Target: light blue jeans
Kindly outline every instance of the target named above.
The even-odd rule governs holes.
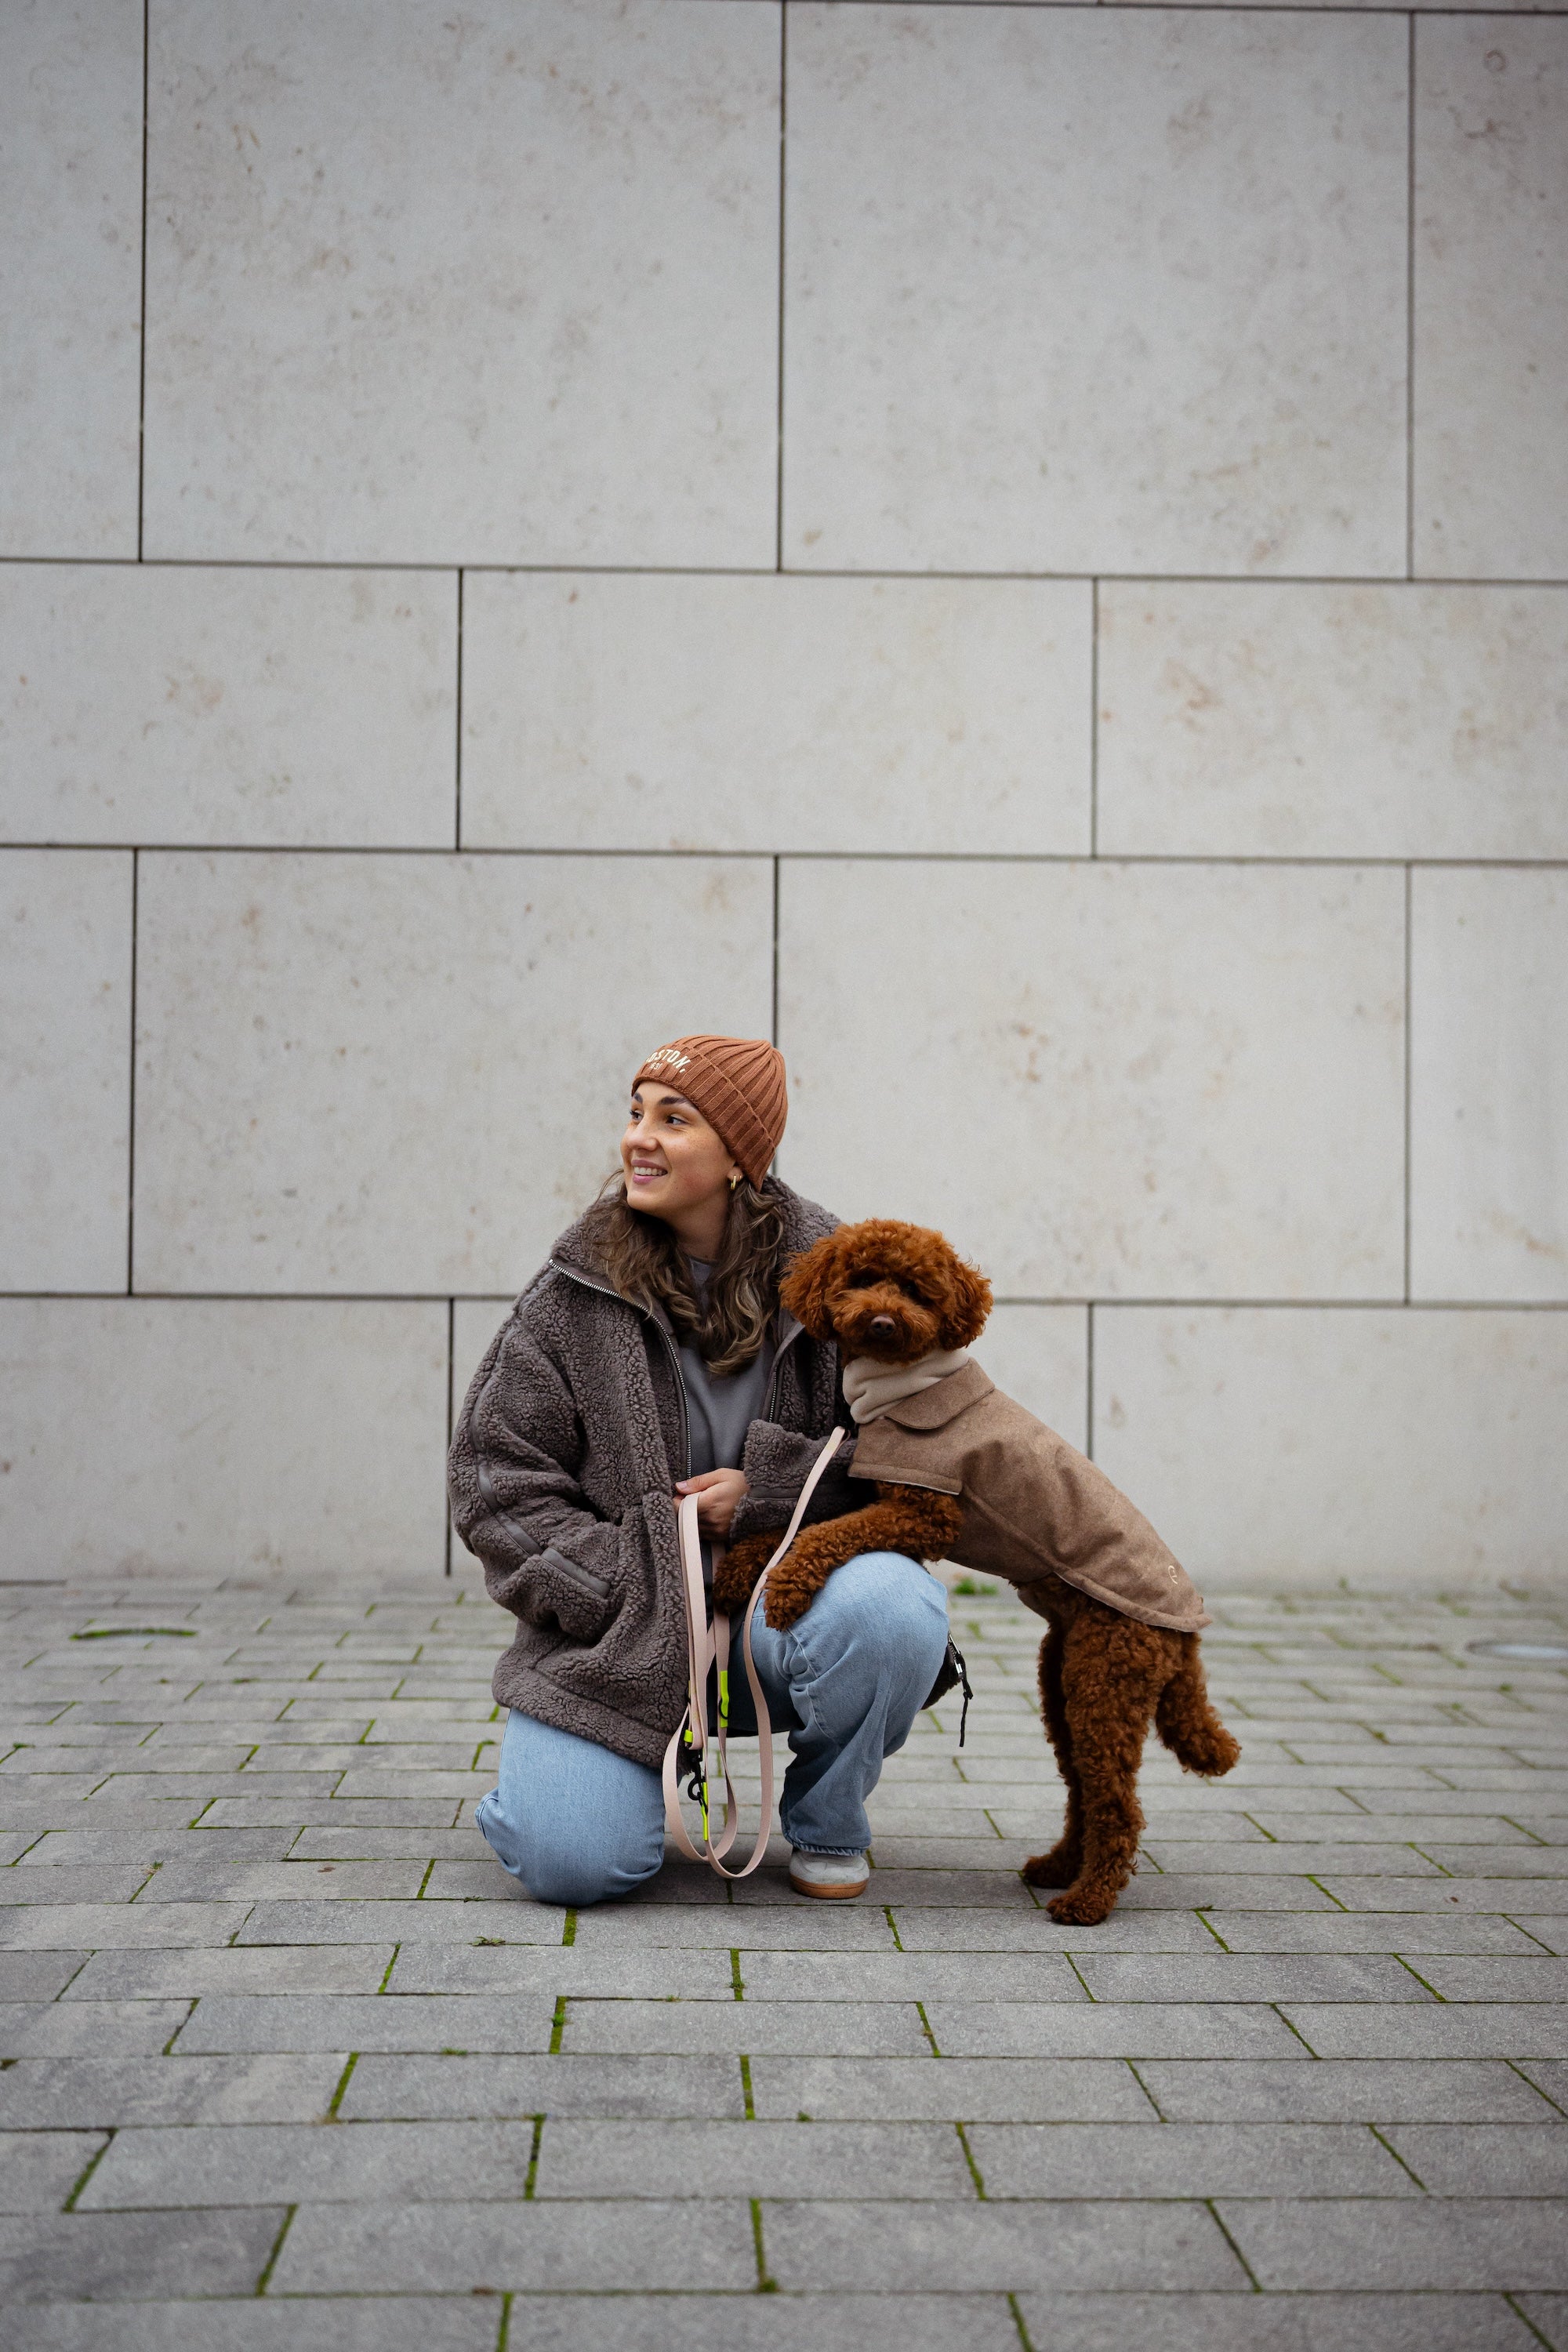
[[[871,1836],[864,1801],[879,1778],[883,1758],[900,1748],[941,1668],[947,1639],[946,1595],[941,1583],[910,1558],[885,1552],[862,1555],[839,1568],[796,1623],[780,1633],[757,1621],[753,1646],[758,1673],[775,1724],[788,1723],[792,1756],[780,1797],[781,1827],[793,1846],[819,1853],[851,1853],[866,1849]],[[497,1785],[476,1809],[479,1826],[503,1865],[537,1900],[581,1907],[628,1893],[658,1873],[664,1860],[664,1802],[659,1771],[512,1710],[503,1737]]]

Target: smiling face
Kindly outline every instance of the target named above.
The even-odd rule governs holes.
[[[891,1220],[868,1220],[837,1229],[795,1261],[780,1291],[783,1302],[815,1339],[836,1338],[846,1360],[864,1355],[891,1365],[910,1363],[931,1352],[966,1346],[982,1330],[993,1298],[986,1279],[963,1264],[940,1233]]]
[[[731,1174],[740,1173],[737,1162],[713,1128],[686,1098],[661,1084],[647,1079],[632,1094],[629,1121],[620,1142],[628,1204],[679,1227],[726,1200]]]

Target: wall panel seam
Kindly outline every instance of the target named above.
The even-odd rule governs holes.
[[[1257,854],[1125,852],[1104,853],[919,850],[620,846],[522,844],[462,845],[357,843],[292,843],[132,840],[121,838],[70,842],[31,839],[0,840],[0,852],[119,853],[174,856],[335,857],[497,860],[522,857],[798,863],[846,862],[923,865],[1145,867],[1402,871],[1568,871],[1568,857],[1404,857],[1388,854],[1260,855]]]
[[[1415,242],[1416,34],[1416,13],[1413,10],[1409,16],[1407,57],[1406,300],[1405,469],[1406,579],[1415,581]]]
[[[1209,1295],[1088,1297],[1081,1294],[996,1294],[994,1306],[1111,1310],[1199,1311],[1386,1312],[1413,1316],[1441,1312],[1549,1315],[1568,1313],[1568,1297],[1557,1299],[1416,1297],[1406,1300],[1395,1295],[1354,1297],[1241,1297]],[[205,1291],[0,1288],[0,1303],[105,1303],[219,1304],[437,1307],[506,1304],[515,1297],[520,1286],[465,1293],[442,1290],[430,1292]]]
[[[464,570],[459,566],[456,575],[457,603],[455,661],[456,665],[454,758],[454,851],[462,851],[462,783],[464,626]]]
[[[556,560],[504,563],[472,562],[456,554],[437,558],[174,556],[137,557],[0,551],[0,565],[126,569],[135,571],[226,569],[237,571],[469,572],[489,575],[770,579],[1000,583],[1068,583],[1140,586],[1379,587],[1393,586],[1515,590],[1568,587],[1568,574],[1439,574],[1413,579],[1404,571],[1294,574],[1257,572],[1142,572],[868,567],[855,568],[742,565],[621,564]],[[976,0],[954,0],[954,5],[973,5]],[[1007,0],[985,0],[985,5],[1005,5]],[[1292,17],[1308,12],[1292,6]]]
[[[1100,654],[1100,583],[1097,578],[1090,583],[1090,668],[1089,856],[1098,858],[1099,661]]]
[[[137,563],[142,561],[144,539],[144,478],[146,362],[148,334],[147,304],[148,205],[150,114],[150,0],[143,0],[142,14],[143,24],[140,286],[137,480]]]
[[[139,880],[140,849],[132,849],[131,856],[131,919],[128,1038],[129,1056],[127,1111],[126,1267],[125,1293],[130,1296],[134,1290],[135,1123],[136,1116],[137,1021],[137,977],[139,916]]]
[[[1411,1300],[1413,1171],[1412,1166],[1413,1004],[1412,1000],[1413,949],[1413,869],[1408,864],[1405,868],[1404,892],[1403,990],[1404,993],[1403,1087],[1403,1234],[1404,1295],[1406,1304]]]
[[[777,197],[778,217],[777,255],[775,485],[775,572],[784,573],[784,422],[785,374],[785,263],[787,165],[787,62],[788,0],[779,0],[779,146]]]

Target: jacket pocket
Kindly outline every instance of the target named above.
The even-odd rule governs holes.
[[[570,1638],[585,1644],[598,1639],[614,1615],[610,1583],[552,1546],[546,1548],[531,1568],[528,1578],[529,1617],[535,1622],[552,1619]]]

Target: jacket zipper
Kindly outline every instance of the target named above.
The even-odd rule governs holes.
[[[598,1283],[552,1257],[549,1262],[551,1267],[594,1292],[629,1306],[659,1333],[670,1362],[679,1407],[682,1438],[683,1478],[690,1475],[689,1417],[684,1381],[675,1343],[658,1319],[606,1285]]]

